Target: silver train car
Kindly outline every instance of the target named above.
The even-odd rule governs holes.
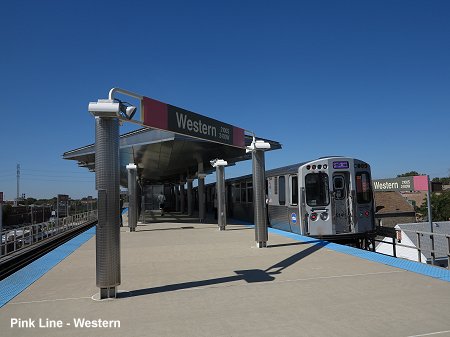
[[[352,244],[359,247],[368,249],[375,235],[374,202],[372,189],[370,165],[363,161],[354,158],[333,156],[320,158],[312,161],[301,163],[266,171],[266,197],[269,226],[282,230],[299,234],[337,242]],[[227,207],[228,217],[250,221],[253,221],[253,198],[252,175],[226,180]],[[207,190],[207,203],[211,205],[213,199],[214,187],[209,186]]]

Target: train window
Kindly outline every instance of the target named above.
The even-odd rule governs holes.
[[[239,203],[240,201],[240,187],[239,183],[233,183],[232,187],[232,191],[233,201],[235,203]]]
[[[278,194],[278,177],[274,177],[274,193],[275,195]]]
[[[298,177],[296,176],[291,176],[291,204],[293,205],[297,205],[298,203]]]
[[[252,203],[253,201],[253,188],[252,181],[248,181],[247,184],[247,199],[248,203]]]
[[[281,205],[285,205],[286,199],[285,191],[286,189],[285,182],[285,178],[284,176],[280,176],[278,180],[279,184],[279,204]]]
[[[329,179],[327,174],[322,172],[318,173],[313,173],[305,175],[305,183],[306,201],[309,206],[325,206],[329,204]]]
[[[335,199],[338,200],[342,200],[346,198],[347,196],[347,190],[345,187],[345,181],[343,176],[339,175],[335,175],[334,177],[333,175],[333,191],[335,195]]]
[[[370,203],[372,200],[372,194],[370,178],[369,174],[366,172],[360,172],[362,173],[357,173],[355,177],[356,181],[356,186],[357,202],[360,203]]]
[[[247,193],[246,182],[242,182],[241,185],[241,203],[247,203]]]
[[[334,188],[335,190],[344,189],[344,181],[343,177],[337,176],[335,177],[334,178]]]

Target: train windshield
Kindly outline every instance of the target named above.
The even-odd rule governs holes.
[[[325,206],[329,204],[329,179],[327,174],[322,172],[318,173],[313,173],[305,175],[305,183],[306,201],[309,206]]]
[[[369,174],[365,172],[361,172],[363,173],[357,173],[355,177],[356,181],[356,186],[357,202],[360,203],[370,203],[372,200],[372,194],[370,178]]]

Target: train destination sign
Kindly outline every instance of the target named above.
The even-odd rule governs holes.
[[[177,133],[228,145],[245,148],[245,143],[244,130],[240,128],[219,121],[178,107],[155,100],[144,96],[142,100],[143,106],[143,113],[142,120],[144,125],[155,128],[170,131]]]
[[[428,191],[428,181],[427,176],[409,176],[407,177],[401,177],[390,179],[383,179],[373,180],[373,190],[376,191]]]

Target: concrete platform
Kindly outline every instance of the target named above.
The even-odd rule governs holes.
[[[98,291],[95,285],[95,238],[91,239],[20,294],[0,309],[0,330],[3,336],[253,336],[450,336],[450,283],[426,276],[341,253],[327,248],[327,244],[319,241],[299,242],[281,235],[270,234],[268,248],[255,249],[253,229],[243,225],[229,225],[223,233],[213,223],[200,224],[181,215],[155,218],[153,223],[140,224],[134,234],[122,229],[121,244],[122,282],[118,299],[98,301],[92,299]],[[112,327],[75,327],[76,319],[106,323]],[[12,319],[21,319],[22,324],[34,320],[35,328],[11,327]],[[62,328],[39,327],[39,318],[44,326],[61,319]]]

